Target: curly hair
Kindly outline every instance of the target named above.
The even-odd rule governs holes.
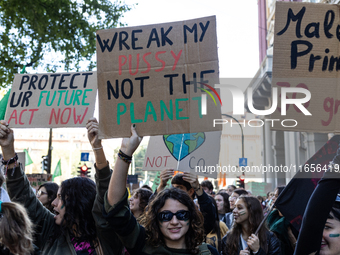
[[[203,240],[204,232],[203,228],[204,218],[195,205],[193,201],[187,193],[179,189],[175,188],[169,188],[171,189],[166,189],[157,194],[154,200],[149,204],[149,208],[146,214],[146,221],[145,228],[147,236],[147,243],[150,245],[155,247],[161,245],[165,246],[165,242],[159,226],[159,222],[157,218],[157,215],[159,211],[164,205],[167,199],[172,199],[176,200],[187,207],[191,214],[189,229],[185,236],[185,240],[186,248],[193,254],[197,254],[199,251],[197,246],[201,244]]]
[[[149,190],[145,188],[139,188],[135,190],[134,190],[131,196],[138,196],[140,201],[139,204],[139,208],[143,213],[145,209],[145,208],[148,204],[149,203],[149,199],[153,193]]]
[[[254,233],[255,233],[258,227],[263,219],[263,212],[262,207],[260,203],[257,198],[252,196],[246,195],[241,195],[238,199],[243,201],[247,208],[249,217],[248,219],[249,223],[249,227],[247,231],[249,236]],[[227,242],[224,248],[224,253],[231,254],[238,254],[239,244],[239,239],[242,232],[242,226],[234,222],[232,229],[227,233]],[[258,233],[258,237],[260,242],[260,247],[267,253],[268,249],[266,232],[267,230],[263,224]]]
[[[94,249],[97,244],[94,244],[97,236],[95,222],[91,212],[95,200],[96,192],[96,185],[91,179],[84,177],[75,177],[66,180],[61,183],[61,200],[63,201],[65,208],[65,213],[62,221],[59,227],[59,231],[55,231],[50,241],[52,245],[55,240],[59,235],[69,233],[72,237],[74,241],[78,243],[83,242],[90,242]]]
[[[25,255],[31,253],[33,250],[33,225],[30,220],[27,213],[26,209],[21,205],[17,203],[9,202],[3,202],[1,205],[1,209],[2,217],[0,221],[0,229],[1,243],[10,250],[10,252],[14,254]]]
[[[59,185],[53,182],[47,182],[39,186],[38,191],[43,187],[45,187],[47,193],[48,199],[48,204],[43,205],[52,212],[53,212],[53,208],[54,208],[51,203],[56,198],[59,187]]]

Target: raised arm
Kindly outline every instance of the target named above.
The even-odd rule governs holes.
[[[10,159],[15,157],[14,140],[13,130],[9,128],[8,127],[8,126],[4,120],[1,120],[0,123],[0,144],[2,152],[3,160],[6,161],[10,160]],[[12,168],[16,165],[15,164],[14,162],[12,163],[10,163],[6,166],[5,166],[7,169]]]
[[[88,132],[88,138],[93,150],[95,157],[95,178],[97,194],[92,210],[92,214],[96,223],[97,229],[97,236],[100,241],[104,254],[122,254],[123,246],[118,237],[114,232],[112,228],[102,216],[102,210],[104,203],[104,196],[108,188],[110,180],[111,175],[111,171],[102,146],[101,139],[98,138],[98,132],[99,128],[97,119],[92,118],[87,121],[86,127]]]
[[[123,138],[121,148],[118,155],[118,158],[115,164],[113,174],[112,174],[109,186],[107,198],[110,205],[113,206],[122,199],[125,193],[126,189],[127,176],[129,165],[131,161],[131,157],[141,142],[142,138],[138,136],[135,125],[131,125],[131,138]]]
[[[99,126],[98,122],[96,118],[92,118],[87,121],[86,127],[88,131],[88,138],[93,150],[95,158],[95,163],[98,170],[102,169],[108,165],[104,152],[101,139],[98,138],[98,134]]]
[[[14,139],[13,130],[9,128],[5,121],[1,120],[0,123],[0,144],[7,174],[6,185],[7,185],[8,193],[12,201],[20,203],[25,207],[32,222],[39,230],[35,231],[36,238],[35,243],[39,247],[46,243],[48,237],[53,230],[54,222],[54,216],[49,210],[44,207],[32,191],[30,184],[20,165],[15,158]]]

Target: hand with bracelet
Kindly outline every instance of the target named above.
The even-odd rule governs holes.
[[[88,133],[88,138],[95,156],[96,166],[98,170],[102,169],[108,165],[108,163],[105,156],[102,145],[102,140],[98,138],[99,126],[99,124],[96,118],[91,118],[87,121],[86,126]]]
[[[138,136],[135,125],[131,125],[131,137],[127,138],[123,138],[120,151],[118,155],[118,159],[115,163],[114,169],[111,177],[110,184],[108,189],[107,196],[108,203],[112,206],[118,202],[122,199],[125,193],[126,189],[127,176],[129,165],[130,159],[135,151],[138,147],[143,137]]]
[[[132,133],[131,137],[127,138],[123,138],[120,151],[124,154],[123,155],[130,157],[132,157],[133,154],[138,147],[141,141],[142,141],[142,137],[138,136],[134,123],[131,128],[131,133]]]
[[[0,144],[2,151],[2,156],[4,161],[9,161],[7,165],[7,168],[12,168],[16,165],[16,160],[10,160],[15,158],[16,156],[15,150],[14,147],[14,137],[13,132],[14,131],[9,128],[7,123],[3,120],[1,120],[0,123]]]

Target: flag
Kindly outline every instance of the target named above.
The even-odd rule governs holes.
[[[4,120],[6,110],[7,106],[8,98],[9,100],[10,92],[11,91],[9,88],[9,90],[0,101],[0,120]]]
[[[8,90],[8,91],[0,101],[0,120],[4,120],[5,114],[7,107],[8,100],[10,95],[11,89]],[[22,74],[25,73],[25,69],[26,65],[25,65],[20,73]]]
[[[55,169],[52,177],[52,181],[54,181],[54,178],[62,175],[61,166],[61,160],[60,158]]]
[[[28,153],[27,149],[24,149],[25,155],[25,166],[27,166],[33,163],[32,159],[31,158]]]
[[[153,182],[153,183],[152,187],[151,187],[154,192],[158,187],[158,186],[160,183],[160,171],[158,171]]]
[[[335,135],[312,157],[305,163],[302,169],[309,169],[309,171],[303,171],[298,172],[281,193],[274,205],[285,217],[289,221],[296,231],[300,230],[301,225],[304,212],[310,197],[319,181],[323,175],[329,164],[333,159],[336,154],[340,139],[340,135]],[[311,167],[314,166],[314,169],[318,169],[322,171],[311,172]]]

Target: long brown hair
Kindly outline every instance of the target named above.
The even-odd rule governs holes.
[[[159,222],[157,218],[157,215],[159,211],[164,205],[167,199],[172,199],[176,200],[181,203],[187,207],[191,214],[189,229],[185,236],[185,240],[186,248],[193,254],[197,254],[199,251],[197,247],[199,245],[203,242],[204,229],[203,228],[204,219],[202,215],[198,210],[193,201],[187,193],[179,189],[175,188],[169,188],[171,189],[166,189],[160,192],[152,202],[150,203],[149,208],[146,214],[146,221],[145,228],[147,236],[147,243],[152,246],[156,247],[160,245],[165,245],[165,242],[159,226]]]
[[[254,234],[259,226],[263,219],[263,214],[262,207],[260,203],[256,197],[246,195],[242,195],[237,199],[241,199],[245,204],[247,208],[249,217],[249,224],[248,235]],[[242,226],[234,222],[231,230],[227,234],[227,242],[223,252],[231,255],[238,254],[239,248],[239,239],[242,232]],[[260,243],[260,247],[267,253],[268,250],[266,233],[267,229],[263,224],[258,234],[258,236]]]
[[[21,205],[17,203],[9,202],[1,202],[1,209],[2,217],[0,221],[0,229],[1,243],[9,249],[11,253],[16,254],[23,255],[30,254],[33,250],[33,227],[31,222],[28,216],[25,208]]]

